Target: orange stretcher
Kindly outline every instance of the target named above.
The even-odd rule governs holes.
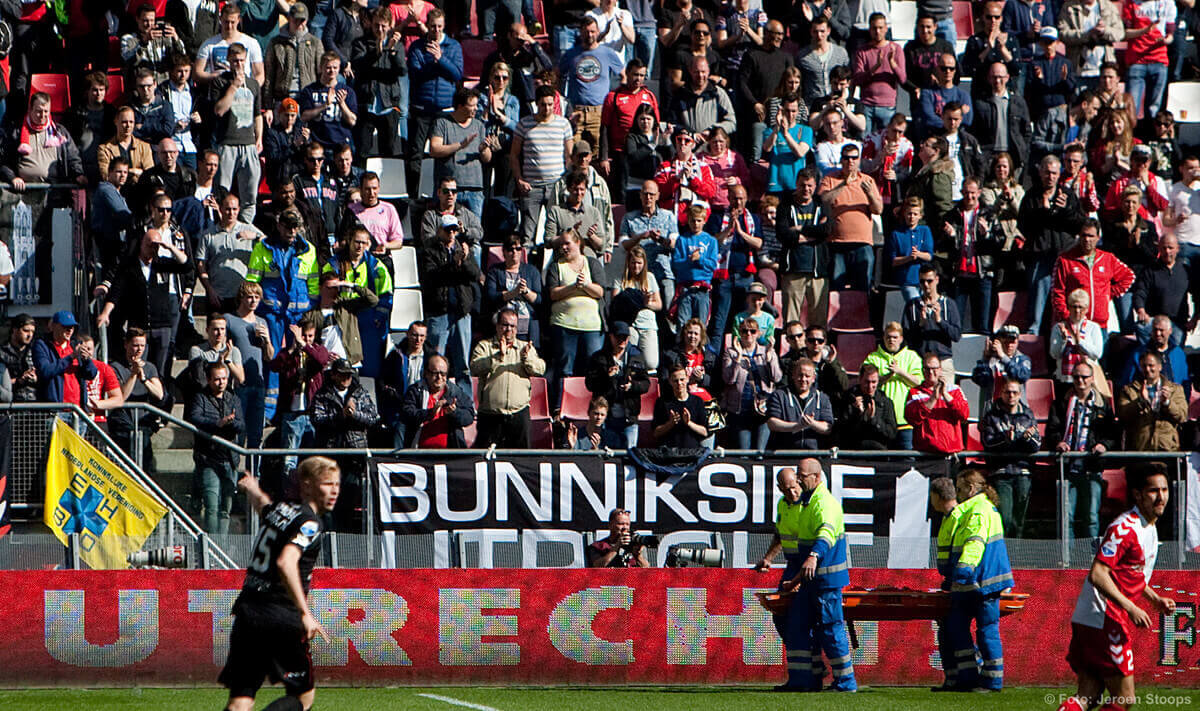
[[[950,593],[939,589],[924,590],[890,587],[881,587],[872,589],[848,588],[843,591],[843,613],[847,621],[883,620],[888,621],[923,620],[938,620],[944,618],[950,609]],[[773,613],[786,611],[794,592],[759,593],[755,594],[764,608]],[[999,604],[1001,617],[1022,611],[1029,594],[1006,592],[1001,594]]]

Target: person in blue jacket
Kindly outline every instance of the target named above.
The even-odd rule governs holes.
[[[1001,691],[1003,683],[1003,654],[999,628],[999,600],[1001,593],[1013,587],[1013,576],[1004,540],[1002,519],[995,505],[997,494],[986,482],[985,476],[977,470],[964,470],[956,479],[956,490],[961,509],[951,548],[952,568],[951,607],[946,620],[947,634],[953,650],[952,660],[957,678],[953,689],[957,691]],[[971,629],[972,620],[976,627],[973,640]]]
[[[857,689],[842,606],[842,589],[849,584],[849,562],[842,507],[824,483],[824,473],[818,459],[806,458],[800,462],[798,474],[790,468],[782,470],[776,479],[784,497],[777,506],[777,533],[767,554],[758,564],[758,570],[766,570],[780,549],[785,551],[787,566],[780,581],[780,590],[795,591],[780,630],[787,650],[788,682],[775,688],[780,691],[819,691],[824,675],[823,652],[834,677],[830,690],[852,692]]]
[[[431,10],[426,21],[428,30],[425,40],[415,42],[408,48],[407,65],[410,84],[409,185],[418,185],[425,144],[431,133],[436,119],[451,108],[454,94],[463,78],[463,53],[461,45],[445,33],[446,16],[442,9]]]
[[[708,207],[694,204],[688,208],[687,229],[682,230],[672,243],[672,269],[676,277],[676,293],[672,307],[676,313],[675,319],[680,332],[692,317],[699,318],[702,323],[707,323],[710,315],[713,274],[718,264],[719,245],[714,237],[703,229],[708,215]]]

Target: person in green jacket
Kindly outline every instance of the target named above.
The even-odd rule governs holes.
[[[903,339],[903,330],[901,324],[893,321],[884,325],[884,335],[880,346],[867,357],[864,362],[874,365],[878,368],[881,378],[880,386],[886,396],[892,401],[896,417],[897,429],[897,446],[901,449],[911,450],[913,445],[913,430],[903,416],[910,389],[922,381],[922,359],[915,351],[905,346]]]
[[[956,488],[953,480],[948,477],[939,477],[930,482],[930,503],[932,508],[943,515],[937,537],[937,570],[943,577],[941,589],[948,592],[952,586],[954,568],[957,562],[957,555],[953,549],[953,539],[963,511],[958,504]],[[946,679],[941,687],[933,687],[933,691],[952,690],[957,684],[957,668],[953,661],[953,652],[947,632],[948,628],[946,619],[938,620],[937,640],[938,648]]]

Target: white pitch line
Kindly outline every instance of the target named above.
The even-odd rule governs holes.
[[[501,711],[493,707],[474,703],[440,695],[424,693],[418,693],[417,696],[431,699],[457,706],[473,709],[477,711]]]

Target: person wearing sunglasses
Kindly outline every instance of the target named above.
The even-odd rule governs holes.
[[[968,91],[959,86],[959,68],[956,56],[952,53],[946,53],[937,61],[935,86],[920,91],[920,101],[913,107],[915,128],[919,138],[940,132],[942,125],[942,114],[945,106],[951,103],[957,103],[963,107],[963,126],[970,126],[973,121],[972,100]]]
[[[864,291],[869,290],[874,272],[873,228],[872,215],[880,215],[884,209],[879,189],[871,177],[861,172],[861,148],[853,143],[846,143],[841,150],[841,169],[826,175],[821,181],[818,192],[830,223],[828,240],[832,259],[831,288],[849,288]]]
[[[975,78],[987,67],[996,62],[1004,62],[1015,77],[1018,89],[1023,88],[1024,78],[1023,71],[1019,73],[1016,59],[1020,53],[1020,46],[1018,36],[1007,29],[1004,23],[1005,2],[1001,0],[993,0],[984,4],[982,15],[975,15],[981,29],[968,39],[963,55],[963,75]],[[938,71],[934,68],[934,79]],[[936,61],[932,66],[936,67]]]

